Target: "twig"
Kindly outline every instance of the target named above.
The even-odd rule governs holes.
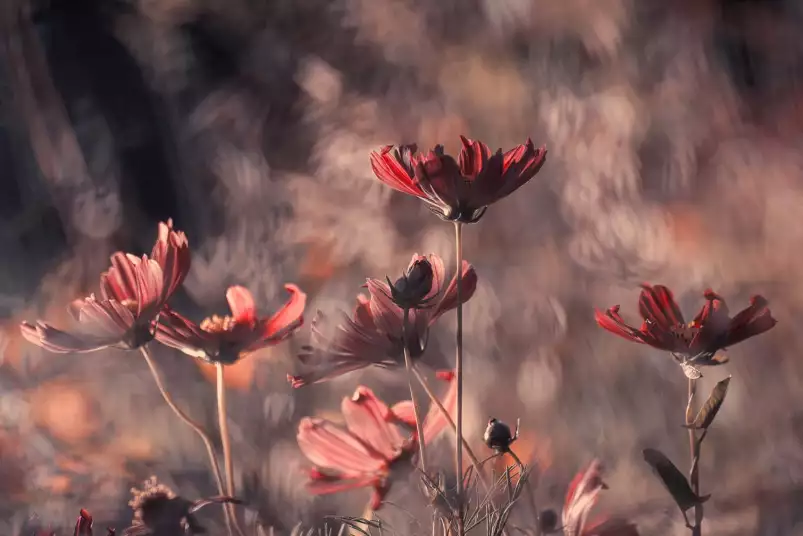
[[[695,429],[690,427],[688,431],[691,464],[690,477],[690,484],[693,492],[698,496],[700,487],[699,482],[699,472],[698,468],[699,450],[700,444],[697,440]],[[686,424],[691,425],[694,419],[693,404],[696,392],[696,380],[688,378],[688,399],[686,411]],[[702,536],[703,508],[701,504],[696,504],[694,508],[694,513],[695,523],[690,529],[693,536]]]

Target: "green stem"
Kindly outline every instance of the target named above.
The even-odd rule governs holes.
[[[464,512],[463,489],[463,460],[462,456],[463,448],[462,422],[463,416],[463,326],[461,287],[462,283],[462,226],[461,222],[455,222],[455,244],[457,273],[456,278],[457,318],[456,341],[456,352],[455,369],[457,386],[456,401],[456,432],[455,449],[456,489],[458,500],[458,536],[464,536],[463,516]]]
[[[201,438],[206,448],[218,489],[218,494],[222,496],[226,494],[217,456],[212,442],[210,438],[203,428],[177,406],[162,380],[161,374],[156,365],[149,351],[146,346],[141,346],[140,350],[148,366],[155,383],[160,393],[164,400],[174,413]],[[222,504],[223,508],[225,520],[229,536],[233,536],[230,505]]]
[[[411,400],[413,405],[420,456],[421,470],[427,475],[425,439],[423,431],[423,422],[421,418],[419,406],[413,387],[413,371],[407,336],[409,317],[409,309],[405,308],[403,312],[402,334],[403,352]]]

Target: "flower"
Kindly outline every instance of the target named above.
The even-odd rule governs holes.
[[[563,532],[567,536],[638,536],[638,531],[635,525],[624,520],[618,519],[599,519],[589,525],[587,521],[590,511],[597,502],[599,493],[608,487],[601,479],[601,466],[598,460],[593,460],[585,470],[578,473],[571,482],[566,496],[562,513]]]
[[[517,424],[515,435],[512,433],[510,427],[503,422],[495,418],[491,418],[488,423],[484,434],[483,439],[487,447],[498,453],[504,453],[509,452],[511,444],[517,440],[519,435],[519,429]]]
[[[445,154],[443,146],[439,145],[425,155],[417,154],[417,145],[385,146],[380,151],[370,154],[372,169],[379,180],[396,190],[419,198],[427,204],[428,208],[444,220],[465,223],[475,223],[481,218],[488,206],[509,195],[535,176],[545,161],[547,151],[545,147],[536,149],[531,140],[504,153],[499,149],[494,155],[485,143],[461,137],[463,146],[457,160]]]
[[[704,296],[707,301],[693,320],[687,324],[669,289],[661,285],[654,286],[643,285],[639,300],[639,309],[644,321],[639,330],[625,323],[619,314],[618,304],[604,312],[595,310],[595,321],[603,328],[624,338],[670,352],[682,360],[682,364],[688,364],[713,366],[727,362],[727,357],[714,355],[719,351],[769,330],[777,323],[771,315],[767,300],[761,296],[752,296],[749,306],[731,318],[724,300],[710,289],[705,291]]]
[[[105,298],[99,299],[93,294],[84,299],[75,300],[68,308],[78,328],[74,334],[60,330],[43,321],[38,321],[34,324],[21,322],[21,333],[26,340],[54,353],[86,353],[110,347],[116,347],[129,350],[136,349],[153,339],[157,317],[163,304],[164,284],[161,268],[156,261],[143,257],[140,262],[129,264],[126,278],[130,278],[134,292],[133,296],[122,301]]]
[[[444,269],[442,260],[438,257],[431,255],[427,257],[421,256],[415,253],[405,273],[393,284],[388,277],[387,282],[390,292],[390,297],[396,305],[402,309],[418,309],[425,308],[431,304],[440,291],[440,284],[444,279],[443,273]],[[368,284],[377,286],[376,280],[371,279]]]
[[[163,282],[160,303],[155,304],[160,312],[162,307],[182,284],[190,269],[191,260],[187,237],[183,232],[173,231],[173,221],[159,222],[157,239],[152,249],[150,258],[158,264],[162,272]],[[137,294],[136,280],[131,275],[135,266],[146,260],[147,256],[140,258],[117,251],[111,258],[112,268],[101,276],[101,294],[104,299],[112,299],[122,302],[133,299]]]
[[[78,516],[74,530],[74,536],[92,536],[93,534],[92,525],[93,527],[93,519],[90,513],[85,509],[81,509]]]
[[[284,287],[290,294],[288,301],[270,318],[257,318],[256,309],[252,294],[243,286],[232,286],[227,291],[226,296],[232,315],[222,317],[215,315],[207,318],[197,325],[170,308],[165,309],[156,333],[156,339],[163,344],[177,349],[186,354],[210,363],[232,364],[249,354],[260,349],[277,344],[292,335],[303,323],[303,314],[306,303],[306,295],[296,285],[288,284]]]
[[[359,294],[352,318],[342,311],[337,325],[319,310],[313,320],[310,345],[304,347],[298,357],[302,364],[311,366],[311,370],[298,376],[287,375],[294,388],[328,380],[341,375],[373,365],[384,367],[404,366],[402,334],[403,311],[391,298],[391,292],[389,284],[369,278],[366,285],[370,298]],[[457,307],[457,281],[454,277],[434,307],[409,311],[407,339],[411,360],[422,356],[426,347],[429,329],[442,314]],[[462,265],[461,303],[465,303],[471,298],[476,288],[477,280],[476,270],[465,260]],[[442,260],[435,255],[428,255],[428,259],[433,267],[433,287],[444,288],[445,277]]]
[[[124,531],[124,536],[171,536],[179,534],[201,534],[207,532],[194,517],[195,512],[208,505],[228,503],[235,504],[242,504],[241,500],[230,497],[220,496],[191,501],[176,495],[171,489],[157,481],[156,477],[152,477],[145,481],[143,489],[131,488],[133,498],[128,504],[134,511],[134,516],[131,527]]]
[[[400,431],[398,425],[402,424],[415,429],[415,419],[412,401],[403,401],[390,408],[375,395],[371,389],[361,386],[356,389],[353,396],[344,398],[341,407],[346,424],[345,430],[326,419],[306,417],[299,424],[297,439],[301,451],[316,467],[309,472],[308,490],[315,495],[330,494],[360,488],[373,488],[370,506],[374,510],[379,509],[384,498],[390,488],[393,472],[411,461],[417,452],[418,445],[416,431],[406,438]],[[436,406],[432,406],[423,422],[424,439],[427,443],[433,440],[449,423]],[[456,395],[456,383],[452,371],[440,371],[437,377],[450,383],[449,389],[443,400],[443,406],[453,415],[455,411]]]

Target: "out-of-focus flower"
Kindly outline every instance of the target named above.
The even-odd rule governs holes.
[[[330,494],[360,488],[372,488],[371,508],[377,511],[390,488],[393,471],[410,463],[418,449],[418,438],[415,431],[408,438],[399,431],[399,423],[415,429],[414,409],[411,401],[401,402],[390,408],[367,387],[359,386],[353,396],[344,398],[341,407],[346,424],[346,430],[325,419],[306,417],[300,422],[297,436],[299,447],[304,454],[316,467],[310,471],[309,491],[315,495]],[[436,438],[446,427],[448,422],[437,407],[431,407],[423,423],[423,432],[426,443]],[[452,416],[456,410],[456,384],[452,371],[438,372],[438,377],[449,382],[449,389],[442,402]]]
[[[22,335],[31,342],[55,353],[85,353],[113,346],[125,349],[136,349],[153,339],[159,315],[169,299],[182,283],[190,267],[190,254],[187,239],[183,232],[177,232],[172,229],[172,221],[159,224],[159,233],[150,258],[146,255],[141,258],[121,252],[113,253],[109,270],[101,275],[101,299],[96,298],[94,294],[87,298],[74,301],[69,308],[78,325],[78,332],[70,333],[59,330],[42,321],[31,324],[25,321],[21,325]]]
[[[441,290],[439,285],[445,280],[443,261],[435,255],[422,256],[415,253],[408,267],[403,275],[393,283],[387,277],[387,285],[390,290],[390,296],[394,303],[402,309],[421,309],[430,306]],[[384,291],[384,284],[374,279],[369,279],[367,286],[376,288]]]
[[[545,147],[536,149],[531,140],[504,153],[500,149],[493,154],[488,146],[479,141],[471,140],[461,136],[463,146],[457,160],[446,154],[440,144],[426,154],[418,154],[416,145],[386,146],[379,151],[371,154],[372,169],[379,180],[396,190],[419,198],[427,204],[428,208],[444,220],[465,223],[475,223],[481,218],[488,206],[509,195],[531,179],[538,172],[545,161],[547,151]]]
[[[158,311],[163,306],[182,284],[190,269],[191,259],[188,241],[185,233],[173,230],[173,221],[159,222],[157,239],[152,249],[150,258],[158,264],[161,269],[163,279],[162,290]],[[141,258],[135,256],[118,252],[111,257],[112,268],[101,276],[101,294],[104,299],[111,299],[121,302],[137,299],[137,281],[132,275],[138,264],[146,260],[146,255]]]
[[[589,524],[588,519],[590,511],[597,502],[599,493],[607,487],[601,477],[601,466],[598,460],[593,460],[585,470],[578,473],[571,482],[565,500],[562,515],[563,533],[567,536],[638,536],[638,531],[635,525],[626,521],[618,519],[599,519]]]
[[[124,531],[124,536],[173,536],[183,534],[201,534],[207,532],[194,517],[195,512],[208,505],[225,503],[242,504],[240,500],[235,498],[220,496],[191,501],[176,495],[171,489],[157,481],[156,477],[151,477],[144,484],[142,489],[132,488],[133,499],[129,502],[129,506],[134,510],[133,525]]]
[[[518,424],[514,435],[508,425],[501,421],[495,418],[491,418],[488,423],[484,433],[483,439],[487,447],[494,450],[498,454],[509,452],[511,444],[518,439],[519,433],[519,429]]]
[[[116,347],[129,350],[138,348],[153,339],[157,317],[162,306],[163,286],[162,270],[156,261],[143,257],[142,261],[128,266],[132,269],[127,275],[134,281],[136,291],[133,299],[127,299],[121,302],[114,299],[97,299],[94,295],[72,302],[68,309],[77,324],[77,330],[73,333],[60,330],[42,321],[38,321],[34,324],[21,322],[21,333],[25,339],[49,351],[57,353],[86,353],[109,347]]]
[[[727,357],[716,354],[721,350],[771,329],[776,323],[769,310],[767,300],[761,296],[753,296],[749,306],[731,318],[724,300],[710,289],[705,291],[704,296],[707,301],[695,318],[687,324],[669,288],[659,285],[654,286],[643,285],[639,300],[639,311],[644,320],[641,328],[637,329],[625,323],[619,314],[618,304],[604,312],[595,310],[595,321],[603,328],[624,338],[670,352],[679,359],[687,374],[694,374],[694,365],[714,366],[727,362]]]
[[[302,364],[312,367],[309,371],[297,376],[288,375],[288,380],[297,388],[326,380],[373,365],[388,367],[404,366],[402,330],[403,311],[391,298],[391,291],[388,284],[377,280],[368,280],[367,287],[370,298],[359,294],[357,306],[351,318],[345,313],[339,313],[340,321],[336,326],[331,318],[318,311],[313,321],[310,345],[304,347],[298,357]],[[442,314],[457,307],[457,284],[455,276],[432,308],[409,311],[407,341],[411,359],[416,359],[422,356],[426,347],[429,329]],[[477,276],[473,267],[465,260],[462,265],[461,303],[465,303],[473,296],[477,284]],[[444,288],[445,276],[443,269],[433,269],[433,287]],[[442,260],[434,255],[428,255],[432,267],[443,267]]]
[[[292,335],[303,323],[303,315],[306,302],[306,294],[293,284],[288,284],[284,287],[290,294],[290,298],[275,314],[268,318],[258,318],[252,294],[246,288],[239,286],[230,287],[227,291],[226,296],[232,315],[222,317],[214,315],[205,319],[198,325],[171,309],[166,308],[161,318],[156,335],[157,340],[186,354],[210,363],[232,364],[249,354],[263,348],[277,344]]]
[[[93,524],[93,519],[90,513],[85,509],[81,509],[75,526],[74,532],[74,536],[93,536],[93,532],[92,528]]]

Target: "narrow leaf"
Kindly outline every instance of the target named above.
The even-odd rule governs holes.
[[[700,409],[693,422],[685,427],[696,429],[707,429],[713,422],[724,401],[731,377],[729,376],[716,384],[708,398],[704,404]]]
[[[652,468],[669,492],[683,513],[697,504],[701,504],[707,500],[708,496],[702,498],[697,496],[691,488],[686,478],[668,458],[661,452],[655,449],[647,449],[643,450],[643,455],[645,460]]]

